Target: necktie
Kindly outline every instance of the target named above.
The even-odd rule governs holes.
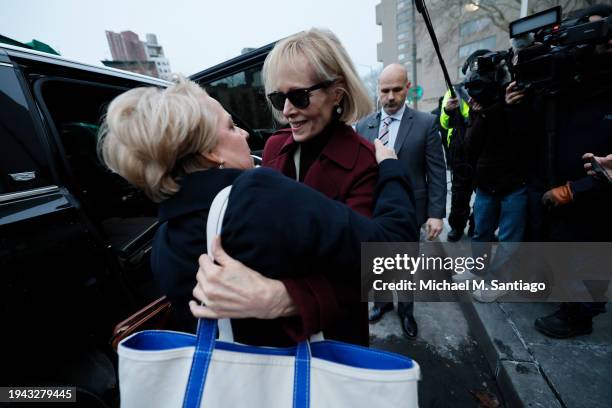
[[[380,131],[379,137],[378,137],[385,146],[388,144],[389,140],[389,126],[393,120],[393,118],[389,116],[387,116],[383,121],[383,125]]]

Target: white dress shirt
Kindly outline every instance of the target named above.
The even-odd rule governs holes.
[[[383,125],[383,120],[390,116],[394,119],[390,124],[389,127],[389,143],[386,145],[395,149],[395,143],[399,129],[402,118],[406,108],[406,105],[403,105],[401,109],[396,112],[392,115],[387,114],[384,109],[381,109],[381,115],[379,129],[378,134],[380,135]]]

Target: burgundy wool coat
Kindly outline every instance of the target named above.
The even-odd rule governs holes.
[[[369,341],[367,313],[367,303],[360,300],[360,276],[351,276],[347,278],[345,274],[334,271],[313,271],[312,275],[296,279],[281,279],[297,306],[299,319],[294,319],[295,325],[285,327],[289,335],[296,340],[304,339],[317,332],[322,330],[326,338],[367,346]],[[333,132],[322,152],[312,164],[304,177],[304,183],[330,198],[344,203],[357,212],[368,217],[372,216],[374,193],[378,172],[374,148],[372,144],[358,135],[350,126],[338,122],[328,130]],[[282,129],[270,137],[265,146],[263,156],[263,166],[274,169],[286,175],[295,174],[295,168],[293,156],[298,144],[293,140],[291,129]]]

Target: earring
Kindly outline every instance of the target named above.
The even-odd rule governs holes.
[[[224,164],[222,163],[220,163],[218,167],[220,169],[224,169]]]
[[[342,106],[338,105],[337,105],[336,109],[336,113],[339,115],[341,115],[343,111]]]

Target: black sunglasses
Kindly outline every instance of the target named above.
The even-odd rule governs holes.
[[[294,107],[300,109],[304,109],[308,107],[310,103],[310,93],[318,89],[327,88],[335,82],[334,80],[327,80],[307,88],[292,90],[286,93],[276,91],[269,94],[267,96],[274,108],[280,111],[284,109],[285,102],[288,98]]]

